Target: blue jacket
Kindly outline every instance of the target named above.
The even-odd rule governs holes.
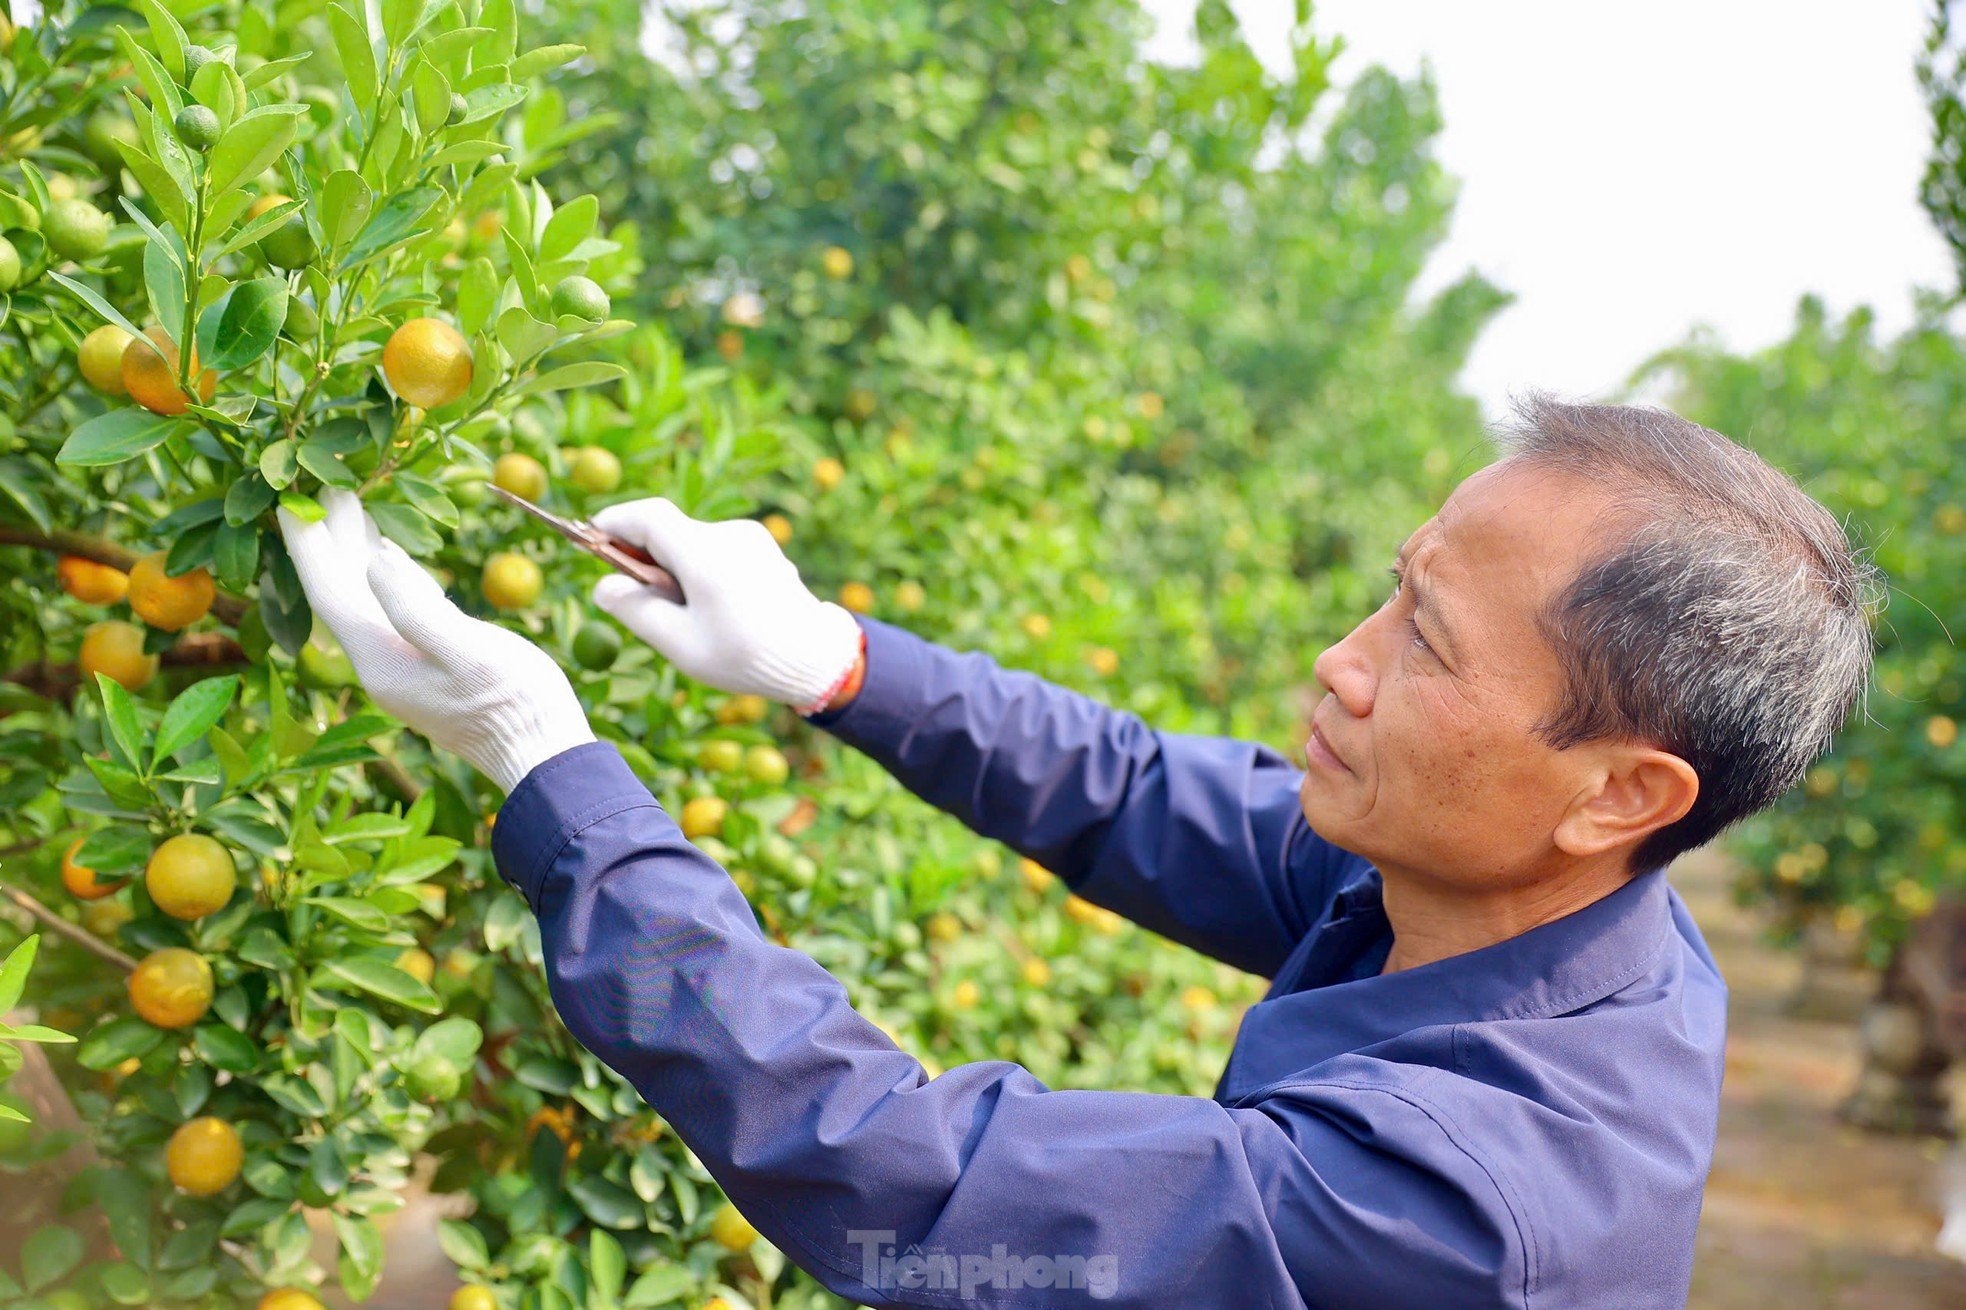
[[[805,955],[768,942],[729,876],[686,840],[609,744],[584,744],[541,765],[508,797],[495,828],[495,862],[538,914],[551,993],[570,1031],[665,1117],[760,1231],[836,1293],[872,1305],[1066,1307],[1603,1308],[1683,1306],[1716,1128],[1726,990],[1700,934],[1661,871],[1647,872],[1585,910],[1481,950],[1382,977],[1391,937],[1374,868],[1313,833],[1299,809],[1300,772],[1264,746],[1167,733],[1041,680],[867,619],[867,682],[850,707],[814,721],[876,759],[921,797],[1057,872],[1080,895],[1207,954],[1275,980],[1266,998],[1248,1011],[1214,1098],[1049,1088],[1011,1062],[965,1064],[935,1076],[850,1008],[843,986]]]

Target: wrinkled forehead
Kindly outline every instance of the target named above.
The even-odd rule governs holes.
[[[1574,579],[1588,561],[1603,554],[1614,502],[1605,490],[1573,475],[1504,462],[1479,470],[1457,487],[1434,517],[1411,534],[1405,546],[1409,566],[1421,571],[1433,596],[1480,645],[1506,645],[1522,638],[1547,600]]]

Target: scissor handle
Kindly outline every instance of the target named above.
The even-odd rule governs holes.
[[[681,587],[675,576],[659,564],[643,549],[588,525],[594,541],[589,550],[620,572],[650,587],[666,599],[677,604],[686,603]]]

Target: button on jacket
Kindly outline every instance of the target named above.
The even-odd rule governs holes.
[[[838,1294],[872,1305],[1070,1307],[1616,1308],[1683,1306],[1718,1108],[1726,993],[1709,951],[1663,871],[1649,871],[1584,909],[1494,946],[1383,976],[1391,938],[1375,869],[1311,831],[1298,803],[1303,773],[1262,745],[1170,733],[975,653],[955,653],[866,617],[866,684],[847,708],[812,720],[877,760],[920,797],[1056,872],[1078,895],[1274,984],[1247,1013],[1214,1097],[1050,1089],[1015,1063],[986,1061],[934,1076],[850,1007],[843,986],[807,956],[768,942],[730,877],[692,845],[608,743],[580,745],[536,768],[508,798],[494,830],[494,859],[538,914],[550,990],[569,1030],[662,1114],[763,1234]]]

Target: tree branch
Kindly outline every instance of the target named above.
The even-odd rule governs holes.
[[[127,572],[140,557],[136,552],[100,537],[67,529],[55,529],[45,533],[25,525],[0,523],[0,545],[20,545],[57,553],[78,556]],[[246,613],[250,603],[243,598],[219,591],[212,606],[212,613],[229,626],[236,626]]]
[[[222,633],[207,632],[184,635],[171,647],[160,653],[160,665],[164,667],[217,668],[249,662],[246,653],[236,640]],[[0,681],[15,683],[46,699],[65,700],[82,681],[77,665],[35,662],[0,675]]]
[[[421,795],[423,788],[397,760],[388,756],[382,756],[376,759],[365,762],[365,769],[376,783],[405,804],[413,804]]]
[[[44,926],[110,963],[128,971],[134,970],[138,963],[134,958],[98,939],[86,930],[60,917],[26,892],[0,882],[0,896],[27,913]]]

